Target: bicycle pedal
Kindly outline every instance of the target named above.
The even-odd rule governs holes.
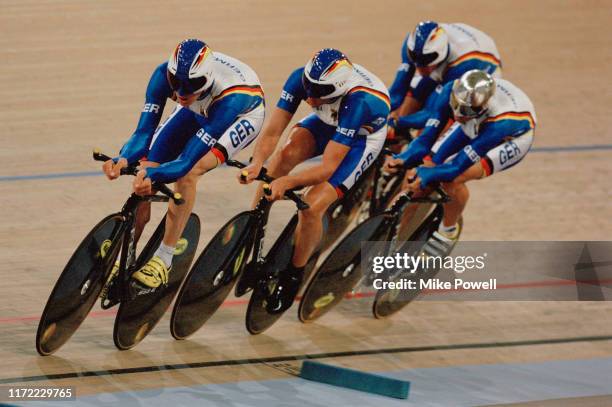
[[[101,300],[100,305],[103,310],[106,310],[111,308],[119,303],[121,301],[117,298],[113,298],[103,297],[105,298],[101,298]]]
[[[130,285],[131,299],[135,299],[136,297],[148,295],[152,294],[162,288],[168,285],[164,284],[157,287],[149,287],[142,284],[135,280],[131,280]]]

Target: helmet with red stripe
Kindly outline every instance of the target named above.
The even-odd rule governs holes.
[[[409,59],[418,67],[426,67],[440,64],[447,58],[449,51],[448,36],[446,32],[438,23],[431,21],[425,21],[418,24],[413,32],[410,33],[407,42],[407,50]]]
[[[168,81],[172,89],[182,96],[189,95],[205,91],[212,85],[212,52],[209,46],[202,41],[195,39],[187,39],[178,44],[170,56],[167,69],[167,75]]]
[[[339,97],[348,91],[349,81],[354,71],[353,65],[343,53],[335,49],[327,48],[319,51],[308,61],[304,69],[302,80],[307,96],[312,98],[329,99]]]

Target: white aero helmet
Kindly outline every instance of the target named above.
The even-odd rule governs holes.
[[[307,97],[326,99],[332,99],[344,95],[348,90],[349,82],[354,70],[353,65],[343,53],[338,50],[330,48],[326,48],[317,52],[306,64],[302,78]]]
[[[410,33],[407,42],[407,50],[409,59],[418,67],[425,67],[439,64],[447,58],[449,50],[448,36],[446,32],[438,23],[431,21],[419,22],[414,31]]]
[[[495,92],[496,85],[494,80],[487,72],[480,70],[470,70],[462,75],[459,79],[455,80],[453,84],[450,100],[450,105],[456,118],[472,118],[479,117],[487,111],[489,101]]]

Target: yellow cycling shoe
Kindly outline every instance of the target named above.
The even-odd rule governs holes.
[[[133,274],[131,277],[143,285],[150,288],[156,288],[163,284],[166,285],[168,282],[168,276],[172,268],[168,268],[160,257],[154,256],[140,269]]]

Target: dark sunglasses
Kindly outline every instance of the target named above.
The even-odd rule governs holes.
[[[173,74],[167,70],[167,77],[171,88],[175,91],[182,95],[192,94],[204,87],[207,81],[207,78],[203,76],[201,77],[188,79],[187,81],[182,81]]]
[[[334,85],[317,84],[309,81],[304,73],[302,76],[302,83],[304,88],[306,92],[307,97],[316,98],[321,98],[327,96],[331,94],[336,90]]]
[[[411,60],[416,66],[421,67],[426,67],[430,65],[438,56],[437,52],[426,54],[418,54],[414,51],[408,50],[408,55]]]

